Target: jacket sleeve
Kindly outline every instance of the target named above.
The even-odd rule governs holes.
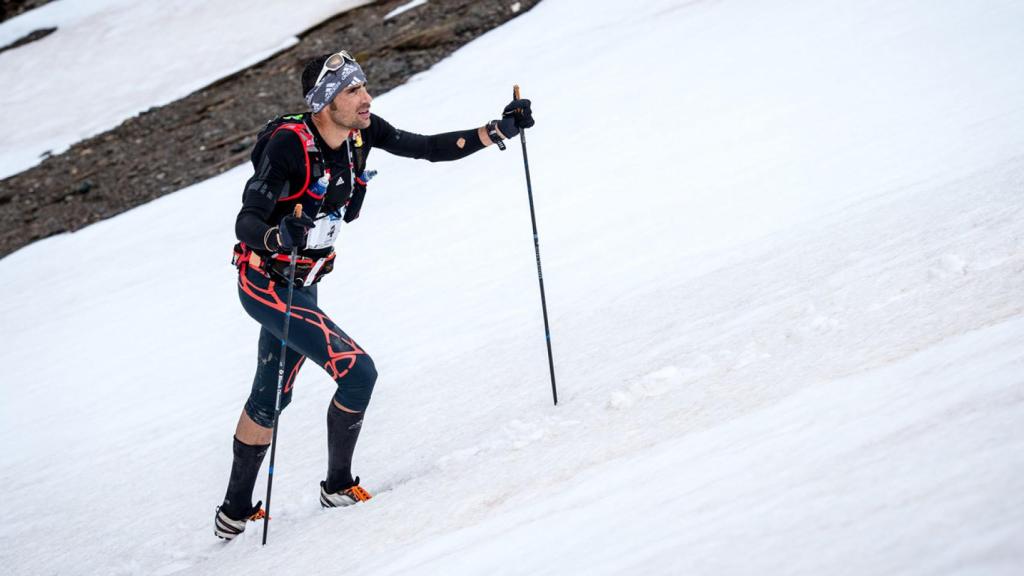
[[[371,119],[371,130],[374,138],[372,145],[399,156],[427,160],[432,162],[457,160],[465,157],[485,147],[479,137],[476,128],[432,135],[422,135],[398,129],[374,114]]]
[[[267,250],[265,239],[267,231],[278,223],[271,221],[278,200],[288,196],[290,191],[300,187],[305,177],[305,151],[301,141],[296,134],[288,130],[282,130],[270,138],[252,176],[247,182],[243,194],[242,207],[236,219],[235,231],[238,239],[253,248]]]

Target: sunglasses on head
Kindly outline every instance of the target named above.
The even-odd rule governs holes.
[[[318,85],[327,73],[339,70],[347,62],[357,63],[356,61],[348,52],[343,50],[331,55],[325,62],[314,84],[314,86]]]

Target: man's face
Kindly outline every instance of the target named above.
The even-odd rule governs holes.
[[[364,129],[370,127],[370,105],[373,99],[366,88],[366,83],[347,87],[337,94],[327,108],[331,120],[336,124],[349,129]]]

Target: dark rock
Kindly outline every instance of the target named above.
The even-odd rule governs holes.
[[[0,47],[0,53],[20,47],[43,38],[51,34],[58,29],[53,27],[47,27],[49,28],[37,29],[7,45]]]
[[[7,20],[27,11],[40,7],[48,3],[53,0],[0,0],[0,22]]]
[[[72,194],[77,195],[83,195],[89,193],[93,189],[94,185],[92,181],[88,180],[84,180],[72,189]]]

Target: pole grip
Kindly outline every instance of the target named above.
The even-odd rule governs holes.
[[[513,96],[516,100],[520,99],[520,88],[518,84],[515,84],[513,90]]]
[[[301,204],[296,204],[295,208],[293,213],[296,218],[301,218],[303,209]]]

